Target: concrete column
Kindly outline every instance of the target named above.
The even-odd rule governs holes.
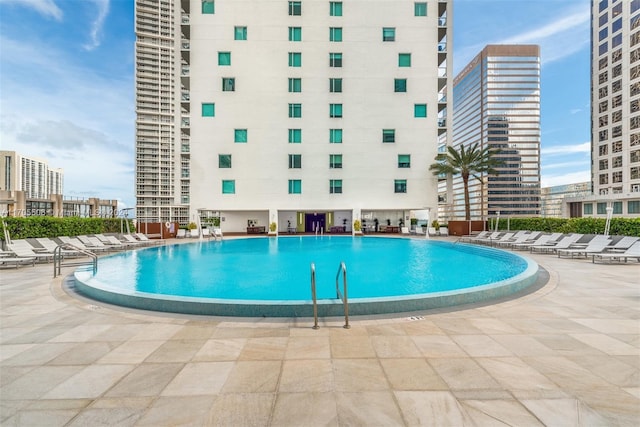
[[[279,231],[278,228],[278,224],[279,222],[278,217],[278,213],[277,209],[274,209],[270,208],[269,211],[269,215],[268,234],[271,235],[277,235]],[[271,231],[271,226],[272,222],[276,224],[276,229],[275,231]]]

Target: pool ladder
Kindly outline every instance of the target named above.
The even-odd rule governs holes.
[[[340,299],[342,301],[344,309],[345,323],[343,327],[346,329],[350,329],[349,321],[348,298],[347,273],[345,263],[341,262],[336,275],[336,299]],[[311,273],[311,289],[313,305],[314,323],[313,329],[318,329],[318,313],[316,287],[316,277],[315,264],[312,262],[310,267]],[[343,294],[340,290],[339,281],[341,273],[343,278]]]

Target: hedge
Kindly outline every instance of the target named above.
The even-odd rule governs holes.
[[[118,233],[121,231],[121,218],[99,218],[59,217],[34,216],[30,217],[6,217],[1,220],[5,223],[11,239],[19,239],[45,237],[72,236],[91,234],[108,233]],[[0,228],[2,231],[0,234],[0,240],[4,240],[4,225],[0,222]],[[132,220],[129,220],[130,230],[135,230]],[[126,230],[126,224],[122,225]]]
[[[509,220],[501,218],[497,227],[501,230],[530,230],[546,232],[579,233],[584,234],[603,234],[606,226],[606,219],[600,218],[583,217],[579,218],[534,218],[510,218]],[[640,218],[612,218],[610,225],[610,235],[619,235],[640,237]],[[488,222],[492,229],[495,227],[495,219]]]

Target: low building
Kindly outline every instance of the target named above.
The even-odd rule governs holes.
[[[568,210],[566,209],[568,205],[564,203],[565,198],[585,197],[591,195],[591,182],[580,182],[582,183],[577,183],[548,187],[541,188],[541,217],[550,217],[561,218],[570,216]]]

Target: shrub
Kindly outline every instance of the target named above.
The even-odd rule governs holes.
[[[33,216],[31,217],[4,217],[3,221],[9,233],[11,239],[20,239],[44,237],[73,236],[88,234],[111,233],[119,233],[121,230],[121,218],[99,218],[59,217]],[[0,224],[2,231],[0,234],[0,240],[4,240],[4,226]],[[130,230],[134,229],[133,222],[129,219]]]

